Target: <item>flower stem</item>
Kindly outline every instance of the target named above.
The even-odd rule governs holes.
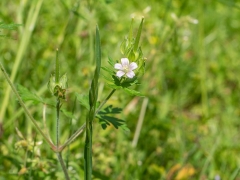
[[[63,145],[59,147],[59,151],[61,151],[67,146],[70,144],[82,133],[86,126],[86,123],[85,123],[72,135],[71,136]]]
[[[61,99],[57,98],[56,107],[56,117],[57,115],[56,122],[56,146],[58,150],[59,144],[59,138],[60,130],[59,132],[60,124],[60,115],[59,117],[60,109],[60,100]]]
[[[59,76],[60,78],[59,69],[59,64],[58,53],[58,49],[56,49],[56,58],[55,71],[55,81],[58,85],[59,81]]]
[[[70,180],[67,170],[67,169],[63,160],[61,152],[58,152],[56,153],[61,166],[64,173],[65,177],[66,180]]]

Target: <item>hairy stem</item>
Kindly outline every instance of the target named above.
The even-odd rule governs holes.
[[[56,107],[56,117],[57,115],[56,120],[56,146],[58,150],[59,144],[59,139],[60,133],[59,128],[60,130],[60,123],[59,125],[60,121],[60,115],[59,117],[60,109],[60,100],[61,99],[57,98]]]
[[[56,153],[61,166],[64,173],[65,177],[66,180],[70,180],[67,170],[67,169],[63,160],[61,152],[58,152]]]

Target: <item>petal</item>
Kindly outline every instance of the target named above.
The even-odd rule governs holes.
[[[136,75],[135,74],[133,71],[129,71],[126,75],[128,76],[126,77],[132,78]]]
[[[121,62],[123,67],[125,66],[129,66],[129,62],[128,58],[121,58]]]
[[[131,71],[137,68],[138,66],[135,62],[131,62],[133,63],[130,63],[129,68]]]
[[[117,62],[114,66],[115,69],[122,70],[123,68],[122,64],[118,63]]]
[[[116,76],[121,77],[126,73],[122,71],[117,71]]]

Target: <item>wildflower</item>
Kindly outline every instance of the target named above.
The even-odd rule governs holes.
[[[129,63],[129,59],[127,58],[121,58],[121,63],[116,63],[114,67],[114,68],[118,70],[116,74],[116,76],[121,77],[125,75],[129,78],[133,78],[135,75],[136,74],[132,71],[134,70],[138,67],[136,63],[134,62]]]

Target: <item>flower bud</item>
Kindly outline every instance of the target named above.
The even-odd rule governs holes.
[[[55,80],[55,76],[53,75],[52,74],[48,83],[48,87],[51,93],[55,96],[59,98],[65,99],[65,95],[67,87],[67,76],[65,73],[60,79],[59,83],[56,83]]]

